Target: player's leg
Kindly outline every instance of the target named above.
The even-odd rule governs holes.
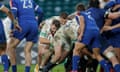
[[[48,71],[55,66],[57,61],[61,58],[62,53],[62,49],[61,46],[62,48],[61,43],[57,43],[56,45],[55,43],[54,51],[54,55],[50,61],[51,62],[47,63],[47,65],[43,68],[43,72],[47,72]]]
[[[109,59],[112,64],[115,71],[118,72],[120,71],[120,65],[118,59],[116,57],[112,46],[110,46],[104,51],[104,55]]]
[[[39,54],[41,54],[38,56],[41,56],[41,62],[39,66],[41,68],[38,68],[42,70],[45,65],[49,62],[49,59],[52,55],[53,51],[49,49],[49,46],[44,45],[46,46],[40,49],[42,49]]]
[[[87,32],[86,30],[83,36],[81,41],[77,41],[75,44],[75,46],[73,50],[72,64],[72,70],[73,72],[77,72],[78,70],[78,61],[80,61],[80,51],[84,48],[85,48],[86,45],[89,45],[94,35],[92,31],[88,30]]]
[[[9,56],[10,54],[10,59],[12,67],[12,72],[17,72],[16,59],[16,48],[18,44],[19,44],[22,39],[24,39],[25,36],[27,31],[27,28],[24,23],[20,23],[20,28],[21,26],[22,30],[20,33],[18,30],[13,31],[12,34],[10,41],[8,45],[9,45],[8,50]]]
[[[10,64],[8,57],[6,53],[6,48],[7,44],[5,43],[0,43],[0,50],[1,60],[3,64],[4,70],[4,72],[7,72],[9,69],[9,65],[10,67],[9,62]]]
[[[4,71],[8,71],[9,67],[9,62],[8,57],[6,53],[7,43],[5,34],[4,27],[2,21],[0,21],[0,54],[2,62],[3,63]]]
[[[12,37],[9,43],[8,53],[9,53],[11,65],[12,67],[12,72],[17,72],[16,59],[16,51],[15,51],[17,46],[20,42],[21,41],[17,39]]]
[[[39,72],[37,71],[41,72],[43,68],[48,61],[51,56],[52,52],[49,50],[49,46],[44,44],[39,44],[38,47],[38,62],[36,66],[35,67],[34,72]]]
[[[34,22],[30,22],[27,24],[28,30],[25,37],[26,37],[26,41],[27,41],[24,49],[25,57],[25,72],[30,72],[30,69],[32,68],[30,68],[32,60],[31,62],[32,59],[31,54],[32,45],[33,47],[34,43],[37,43],[38,39],[38,27],[36,21],[32,21]]]
[[[119,32],[114,34],[113,32],[113,35],[111,39],[110,40],[111,45],[114,47],[114,51],[115,51],[117,58],[118,56],[119,64],[120,62],[120,33]]]
[[[96,58],[102,67],[104,68],[105,72],[110,72],[110,67],[106,60],[102,57],[100,53],[101,45],[100,40],[101,38],[99,34],[97,33],[95,33],[94,39],[92,43],[92,47],[93,49],[92,50]]]
[[[61,39],[61,43],[59,43],[58,44],[56,43],[55,47],[54,47],[55,54],[54,57],[52,58],[52,60],[51,60],[52,62],[57,63],[59,64],[61,61],[63,61],[67,56],[71,49],[71,45],[70,45],[71,43],[70,44],[68,43],[67,39],[65,39],[63,38]],[[57,50],[59,48],[59,50]],[[58,46],[59,46],[59,47]],[[57,47],[58,47],[58,48]]]
[[[31,49],[34,43],[33,42],[27,41],[24,49],[25,57],[25,72],[30,72],[31,60],[32,62],[31,53]]]
[[[102,67],[104,68],[105,72],[110,72],[110,68],[108,63],[107,62],[99,53],[100,53],[100,49],[98,48],[93,48],[93,52],[96,58],[99,62]]]
[[[69,50],[67,50],[63,49],[62,52],[61,56],[60,56],[59,60],[56,60],[56,62],[52,63],[52,59],[50,63],[47,63],[47,64],[44,68],[46,67],[48,70],[48,71],[57,65],[63,62],[68,55],[69,54]],[[55,58],[55,56],[52,57]],[[50,64],[51,64],[51,65],[50,66]]]
[[[57,64],[59,64],[63,62],[66,58],[68,55],[70,51],[71,50],[67,50],[65,48],[62,52],[62,55],[60,59],[59,60],[58,62],[57,60]]]
[[[42,59],[42,49],[44,46],[40,44],[39,43],[38,41],[38,54],[37,59],[37,63],[34,69],[34,72],[38,72],[40,68],[43,68],[40,66]]]
[[[116,54],[118,58],[120,64],[120,48],[114,48]]]
[[[72,65],[72,70],[73,72],[77,72],[78,68],[78,63],[80,60],[80,52],[85,46],[85,44],[78,42],[77,43],[76,41],[75,46],[73,50]]]

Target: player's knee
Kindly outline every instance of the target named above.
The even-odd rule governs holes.
[[[75,54],[79,55],[80,54],[80,50],[82,50],[78,48],[74,48],[73,50],[73,54]]]
[[[29,49],[25,49],[24,51],[26,55],[31,54],[31,50]]]

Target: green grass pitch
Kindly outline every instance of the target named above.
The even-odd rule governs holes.
[[[52,72],[65,72],[63,64],[61,64],[52,69]],[[24,65],[17,65],[17,68],[18,72],[24,72]],[[31,68],[31,72],[34,72],[34,69],[35,65],[32,65]],[[3,67],[4,66],[0,65],[0,72],[3,72]],[[13,72],[11,70],[11,67],[9,71],[9,72]]]

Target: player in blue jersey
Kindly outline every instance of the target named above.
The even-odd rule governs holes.
[[[107,17],[107,20],[105,24],[103,29],[104,31],[107,31],[108,34],[106,36],[110,44],[113,45],[114,48],[117,56],[118,58],[120,63],[120,56],[119,55],[120,55],[120,45],[119,44],[120,43],[119,36],[120,36],[120,24],[119,23],[120,23],[120,17],[119,18],[111,19],[111,18]],[[108,12],[108,15],[109,15],[109,13],[114,13],[114,12]],[[114,7],[116,7],[116,5],[114,7],[111,8],[114,9]],[[119,10],[114,10],[119,12]],[[120,8],[119,6],[118,9]],[[113,10],[112,10],[113,11]],[[119,16],[119,15],[118,15]],[[108,22],[109,21],[109,22]],[[108,35],[109,34],[109,35]]]
[[[87,13],[88,11],[95,20],[97,25],[101,30],[104,25],[105,19],[104,17],[105,11],[106,10],[100,9],[99,4],[100,4],[98,0],[95,0],[91,1],[91,2],[89,6],[91,6],[87,11]],[[106,39],[102,39],[105,37],[101,37],[103,38],[99,40],[103,40],[101,41],[106,43],[102,44],[102,48],[101,49],[103,54],[107,57],[109,57],[107,58],[111,61],[116,72],[120,72],[119,71],[117,68],[117,67],[120,68],[120,66],[119,62],[116,57],[113,51],[113,49],[110,44],[109,45]],[[112,54],[112,56],[109,55]],[[92,4],[93,3],[95,4]],[[104,49],[103,50],[103,48],[104,48]],[[112,48],[112,49],[111,50],[111,48]],[[109,71],[108,70],[108,72],[109,72]]]
[[[2,61],[4,68],[4,72],[8,72],[9,67],[9,63],[8,56],[6,54],[7,43],[6,42],[6,38],[3,25],[2,21],[0,19],[0,53]],[[13,15],[12,12],[9,12],[11,11],[2,4],[0,4],[0,11],[1,11],[7,14],[8,17],[9,15],[9,17],[13,23],[14,27],[18,29],[19,31],[20,29],[19,25],[18,25],[16,20],[15,20]]]
[[[99,41],[100,37],[99,29],[96,25],[95,21],[94,20],[91,16],[89,12],[80,12],[80,32],[78,38],[78,42],[75,43],[75,47],[73,51],[73,60],[72,64],[73,62],[72,67],[73,65],[72,70],[73,72],[77,72],[78,67],[77,63],[80,58],[79,53],[86,45],[90,45],[92,48],[94,54],[96,58],[104,68],[106,68],[108,67],[104,65],[107,64],[103,57],[101,56],[99,52],[100,52],[100,48],[101,46]]]
[[[35,18],[35,13],[33,12],[38,11],[39,15],[41,11],[40,7],[39,9],[39,6],[36,5],[33,0],[11,0],[11,3],[10,1],[12,11],[14,14],[14,15],[18,20],[19,25],[21,26],[22,30],[23,31],[19,32],[15,30],[13,33],[13,37],[12,37],[10,42],[9,45],[10,45],[9,48],[10,57],[12,68],[12,72],[17,72],[16,61],[16,55],[15,50],[17,46],[20,42],[22,40],[25,38],[27,42],[26,43],[24,50],[25,56],[25,72],[30,72],[31,60],[31,49],[35,42],[36,43],[38,39],[38,24]]]
[[[99,53],[99,49],[98,49],[100,46],[98,38],[99,40],[99,29],[96,25],[94,20],[90,15],[89,16],[87,12],[81,12],[79,13],[80,17],[79,15],[80,21],[80,27],[79,31],[80,29],[79,33],[78,40],[75,44],[75,46],[73,51],[72,66],[72,71],[75,72],[79,72],[77,71],[78,67],[78,64],[77,64],[80,59],[79,53],[85,46],[90,44],[92,42],[92,47],[94,48],[93,51],[96,56],[96,58],[100,61],[104,60],[103,59]],[[91,41],[93,40],[93,42]]]

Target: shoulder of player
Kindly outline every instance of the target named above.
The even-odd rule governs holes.
[[[42,30],[45,29],[43,30],[48,30],[50,27],[50,25],[45,23],[42,28]]]
[[[53,16],[49,19],[53,20],[55,19],[58,20],[61,18],[58,16]]]

